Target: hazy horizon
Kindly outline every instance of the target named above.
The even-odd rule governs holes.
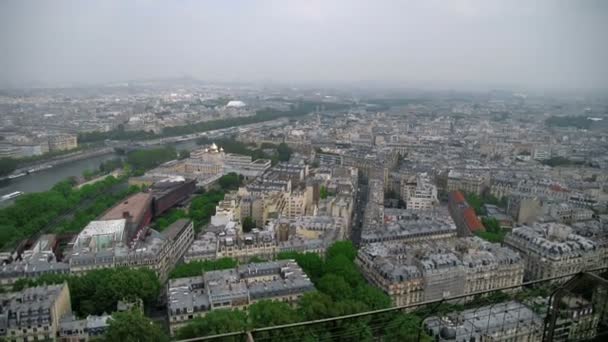
[[[0,59],[0,86],[20,86],[39,83],[46,84],[123,82],[128,80],[188,77],[206,81],[253,82],[385,83],[412,86],[504,86],[558,89],[608,89],[608,48],[604,37],[608,29],[608,2],[590,1],[410,1],[311,0],[307,1],[153,1],[8,1],[0,2],[0,42],[5,49]]]

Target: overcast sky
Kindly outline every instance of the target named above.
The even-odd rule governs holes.
[[[412,1],[356,0],[249,0],[186,0],[52,1],[0,0],[0,84],[7,85],[34,82],[102,82],[187,76],[214,81],[383,81],[411,84],[432,84],[519,85],[556,88],[608,88],[608,1],[471,0],[467,1],[429,0]]]

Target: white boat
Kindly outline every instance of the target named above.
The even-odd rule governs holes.
[[[17,192],[11,192],[13,193],[6,194],[1,197],[0,198],[2,201],[9,200],[20,196],[24,194],[24,193],[20,191],[15,191]]]
[[[12,174],[7,177],[9,179],[14,179],[25,176],[27,174],[25,173],[20,173],[16,174]]]
[[[52,168],[52,165],[46,164],[48,165],[43,165],[39,167],[28,170],[28,173],[32,173],[48,169]]]

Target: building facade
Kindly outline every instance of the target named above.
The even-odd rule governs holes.
[[[49,340],[54,340],[60,328],[60,320],[63,315],[71,313],[71,302],[69,289],[67,283],[56,285],[40,286],[25,289],[19,292],[11,293],[4,297],[0,297],[0,337],[10,341],[31,341],[36,340],[40,341]]]

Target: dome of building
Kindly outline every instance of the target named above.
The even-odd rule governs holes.
[[[231,102],[230,100],[226,106],[226,107],[230,107],[237,108],[245,107],[247,105],[244,102],[236,100],[232,100]]]

